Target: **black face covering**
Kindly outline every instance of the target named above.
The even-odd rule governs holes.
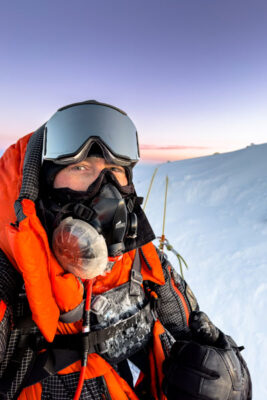
[[[46,230],[51,244],[52,236],[54,230],[64,218],[71,216],[75,218],[81,219],[91,224],[99,233],[103,234],[107,244],[110,256],[114,256],[126,252],[143,245],[155,239],[154,233],[141,207],[143,198],[137,197],[131,178],[131,171],[126,169],[129,185],[121,186],[112,172],[108,169],[104,169],[96,180],[88,187],[87,191],[77,191],[67,188],[61,188],[57,189],[53,188],[49,185],[44,185],[37,207],[38,215]]]

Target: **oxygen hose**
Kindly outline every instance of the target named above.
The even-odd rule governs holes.
[[[85,378],[85,374],[87,365],[88,349],[89,343],[87,334],[89,333],[90,329],[90,310],[91,306],[92,288],[93,283],[94,279],[91,279],[86,281],[87,285],[86,286],[86,298],[84,312],[83,323],[82,327],[83,341],[84,346],[83,347],[83,353],[81,361],[81,369],[78,383],[75,394],[73,400],[79,400],[82,390]]]

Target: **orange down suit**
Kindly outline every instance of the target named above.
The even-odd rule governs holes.
[[[32,134],[24,137],[6,151],[0,160],[0,180],[1,184],[0,205],[0,247],[14,268],[22,275],[26,293],[32,315],[32,319],[47,342],[53,342],[55,335],[76,334],[81,330],[81,321],[65,323],[59,321],[59,316],[76,308],[83,300],[84,290],[82,282],[70,273],[66,273],[58,263],[50,249],[46,232],[37,216],[34,201],[26,198],[21,200],[24,219],[17,224],[14,209],[14,203],[19,197],[23,176],[23,164],[28,142]],[[119,374],[114,368],[97,353],[90,353],[88,359],[85,382],[97,382],[98,377],[105,385],[105,389],[100,393],[95,393],[93,388],[89,395],[82,392],[81,399],[129,399],[136,400],[141,398]],[[141,258],[141,273],[144,281],[151,282],[161,289],[165,286],[167,273],[180,309],[177,308],[177,313],[183,313],[184,320],[188,321],[189,313],[194,307],[193,303],[186,294],[185,283],[180,288],[173,276],[173,270],[168,266],[164,274],[163,268],[155,248],[151,242],[141,247],[145,258]],[[161,388],[163,376],[162,371],[162,363],[166,356],[160,339],[165,331],[164,316],[154,322],[152,338],[147,350],[150,368],[150,393],[153,399],[166,399]],[[128,282],[136,249],[123,255],[122,259],[116,262],[111,271],[104,276],[98,276],[93,285],[93,295],[101,294]],[[63,395],[59,388],[57,394],[44,393],[45,382],[39,382],[22,389],[19,395],[18,399],[57,399],[72,398],[77,380],[73,384],[71,392]],[[66,377],[77,376],[82,364],[78,361],[57,372],[61,383]],[[6,312],[6,305],[2,302],[0,308],[0,320]],[[187,330],[184,326],[180,330]]]

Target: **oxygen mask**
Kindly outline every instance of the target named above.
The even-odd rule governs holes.
[[[123,193],[120,192],[118,184],[110,171],[102,171],[99,177],[88,190],[88,192],[75,192],[69,189],[53,189],[62,195],[64,190],[68,195],[70,202],[59,208],[56,217],[56,227],[53,232],[52,239],[52,247],[56,257],[63,268],[84,279],[90,279],[96,276],[104,274],[109,268],[108,257],[116,258],[125,252],[125,240],[130,238],[134,239],[137,235],[137,215],[133,212],[135,200],[134,193],[130,194],[132,190],[128,187],[122,187]],[[128,195],[124,194],[127,191]]]

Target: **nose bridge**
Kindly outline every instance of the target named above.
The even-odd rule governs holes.
[[[100,162],[96,164],[95,168],[96,178],[98,178],[101,172],[105,169],[107,169],[106,163],[107,162],[103,159],[102,158],[103,162]]]
[[[122,184],[121,180],[122,182],[123,180],[123,185],[125,185],[125,183],[124,176],[127,182],[126,184],[128,184],[128,179],[125,168],[123,168],[124,174],[124,175],[119,174],[118,176],[113,170],[112,172],[111,168],[118,167],[117,165],[109,162],[103,158],[99,158],[98,160],[100,160],[94,165],[96,166],[97,176],[98,177],[99,175],[104,169],[109,170],[118,182],[118,183]]]

